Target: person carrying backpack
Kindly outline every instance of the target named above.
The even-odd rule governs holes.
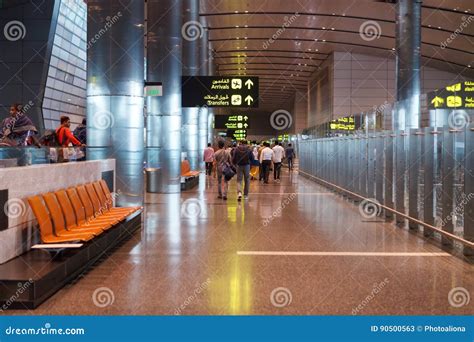
[[[69,146],[70,143],[76,146],[86,146],[86,145],[80,142],[73,134],[70,129],[70,120],[68,116],[61,116],[60,120],[60,124],[61,124],[56,130],[57,139],[59,143],[59,145],[65,147]]]
[[[246,140],[242,140],[240,144],[234,149],[232,162],[236,166],[237,176],[237,183],[238,201],[242,201],[242,178],[244,181],[244,199],[247,200],[248,199],[250,180],[250,164],[253,162],[254,158],[252,151],[248,146]]]

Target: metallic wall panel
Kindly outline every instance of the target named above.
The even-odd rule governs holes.
[[[193,22],[199,22],[199,0],[183,0],[183,25],[189,29],[195,29],[195,35],[189,35],[189,39],[183,39],[183,54],[182,58],[183,62],[183,68],[182,73],[186,76],[195,76],[199,74],[200,61],[199,54],[200,53],[199,42],[203,38],[200,36],[202,29],[198,26],[193,24]],[[189,160],[191,169],[195,170],[199,168],[199,139],[198,134],[199,116],[199,112],[198,108],[182,108],[182,129],[181,133],[182,151],[186,153],[186,158]]]
[[[406,214],[405,207],[406,209],[405,203],[406,169],[406,149],[405,151],[406,138],[405,134],[402,130],[396,137],[396,154],[395,156],[396,162],[394,170],[395,194],[395,203],[397,211]],[[405,224],[405,218],[397,214],[396,219],[397,224]]]
[[[421,79],[420,75],[421,55],[421,0],[399,0],[397,5],[396,20],[396,77],[397,99],[399,101],[407,100],[406,104],[405,129],[416,128],[420,128],[420,112],[419,97],[421,90]]]
[[[362,139],[361,137],[360,154],[361,158],[360,163],[361,161],[361,171],[360,175],[361,177],[360,188],[360,192],[361,196],[366,197],[367,197],[367,190],[368,162],[368,139],[367,137],[363,137]]]
[[[424,204],[423,208],[424,212],[423,217],[423,221],[433,226],[435,222],[434,199],[434,136],[432,127],[427,127],[424,129],[423,156],[424,180]],[[428,237],[432,235],[432,231],[425,228],[424,231],[424,236]]]
[[[384,198],[384,187],[383,181],[385,176],[384,159],[384,135],[382,134],[375,137],[375,150],[376,148],[375,157],[375,199],[381,204],[383,204]]]
[[[375,198],[375,158],[376,140],[375,136],[369,136],[368,141],[368,174],[367,193],[367,197],[372,199]]]
[[[152,167],[160,167],[162,175],[159,186],[159,193],[175,193],[180,192],[181,158],[181,86],[182,64],[182,51],[183,41],[181,33],[182,23],[182,0],[148,0],[147,5],[148,36],[147,49],[147,81],[154,82],[158,81],[163,83],[163,97],[147,97],[147,159],[148,165]]]
[[[88,49],[87,91],[88,159],[116,158],[116,191],[122,194],[116,199],[119,206],[143,204],[143,130],[144,126],[143,107],[144,44],[143,38],[144,1],[132,0],[119,2],[111,0],[95,1],[88,1],[88,41],[93,42]],[[104,24],[111,19],[117,18],[100,39],[96,39],[96,33],[104,31]],[[127,46],[126,53],[122,47]]]
[[[455,163],[454,156],[454,145],[455,133],[450,131],[449,127],[444,127],[442,135],[442,149],[441,153],[442,163],[441,171],[442,173],[442,191],[441,195],[442,217],[441,216],[443,230],[452,233],[454,229],[452,217],[453,212],[454,194],[454,167]],[[446,245],[452,245],[452,241],[443,237],[442,243]]]
[[[464,217],[463,238],[470,241],[474,241],[474,200],[472,197],[474,193],[474,124],[472,124],[466,129],[465,142],[465,153],[464,176],[464,193],[468,200],[466,202],[464,206]],[[474,249],[468,247],[464,247],[464,254],[468,256],[474,256]]]
[[[408,138],[409,148],[409,152],[408,159],[409,157],[408,168],[408,212],[409,216],[418,219],[420,218],[418,207],[419,205],[419,181],[421,160],[420,159],[422,155],[421,151],[422,141],[423,141],[422,136],[417,129],[411,129]],[[409,221],[409,227],[412,229],[417,229],[419,225],[413,222]]]
[[[385,192],[384,197],[384,205],[390,208],[394,209],[393,190],[393,182],[394,172],[393,174],[394,166],[394,151],[395,135],[389,132],[385,137],[385,167],[384,188]],[[385,214],[386,219],[392,219],[394,214],[387,210],[386,209]]]

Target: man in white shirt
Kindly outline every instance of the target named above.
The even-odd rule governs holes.
[[[263,176],[264,182],[265,184],[269,184],[268,183],[269,174],[273,158],[274,152],[270,147],[270,144],[267,142],[264,143],[265,148],[261,151],[260,156],[260,162],[262,166],[262,170],[264,177]]]
[[[273,154],[274,174],[274,180],[278,182],[280,182],[280,178],[281,170],[282,160],[284,157],[285,149],[281,146],[281,142],[276,142],[274,147],[273,148],[274,156]]]

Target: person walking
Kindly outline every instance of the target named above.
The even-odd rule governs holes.
[[[281,180],[280,176],[281,174],[281,170],[282,160],[284,156],[285,151],[283,147],[281,146],[281,142],[276,141],[274,146],[272,150],[273,150],[274,154],[273,153],[274,174],[274,180],[279,183]]]
[[[251,179],[254,180],[257,178],[257,174],[259,173],[260,164],[259,161],[258,152],[258,148],[256,144],[254,147],[253,145],[252,151],[254,158],[253,162],[252,162],[250,171]]]
[[[292,171],[293,169],[293,162],[295,157],[296,157],[294,149],[291,143],[289,143],[285,151],[285,156],[287,160],[288,164],[289,171]]]
[[[264,175],[262,167],[261,158],[260,159],[261,153],[265,147],[265,143],[266,142],[262,141],[258,149],[258,153],[259,167],[259,181],[263,181],[264,179]]]
[[[212,174],[212,170],[214,159],[214,150],[211,145],[211,143],[208,143],[207,147],[204,151],[203,160],[205,162],[206,174],[210,176]]]
[[[231,167],[231,155],[229,151],[225,147],[225,143],[221,139],[218,143],[218,151],[215,152],[214,157],[216,164],[217,177],[218,185],[218,198],[220,199],[227,200],[228,186],[228,180],[223,173],[225,167]]]
[[[242,201],[242,178],[244,181],[244,199],[247,200],[248,199],[250,178],[250,165],[253,161],[253,155],[252,151],[248,146],[246,140],[242,140],[240,144],[234,150],[232,159],[233,163],[236,167],[237,171],[237,183],[238,201]]]
[[[262,166],[262,169],[264,184],[268,184],[269,174],[272,163],[274,152],[270,147],[270,144],[267,142],[265,142],[264,145],[265,146],[261,153],[260,158],[260,162]]]
[[[77,126],[73,133],[76,138],[83,144],[87,144],[87,122],[85,117],[82,121],[82,123]]]

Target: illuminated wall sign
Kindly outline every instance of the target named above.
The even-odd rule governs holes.
[[[206,76],[182,76],[182,107],[200,107],[204,106],[211,107],[247,107],[258,108],[259,86],[258,81],[258,77],[234,76],[228,77]]]
[[[340,130],[351,131],[356,130],[356,122],[354,117],[343,117],[345,118],[340,118],[330,121],[329,125],[331,130]]]
[[[429,109],[447,109],[458,108],[465,109],[474,108],[474,81],[467,81],[459,83],[428,93],[427,96]]]
[[[147,96],[162,96],[163,94],[162,87],[162,83],[160,82],[147,82],[146,84],[145,82],[144,95]]]
[[[235,130],[231,129],[228,129],[227,132],[227,137],[229,137],[233,139],[234,140],[246,140],[247,138],[247,130],[243,129],[239,129]]]
[[[230,129],[234,130],[239,129],[244,129],[246,130],[250,128],[250,120],[248,116],[244,114],[237,115],[217,115],[215,118],[215,129]]]

